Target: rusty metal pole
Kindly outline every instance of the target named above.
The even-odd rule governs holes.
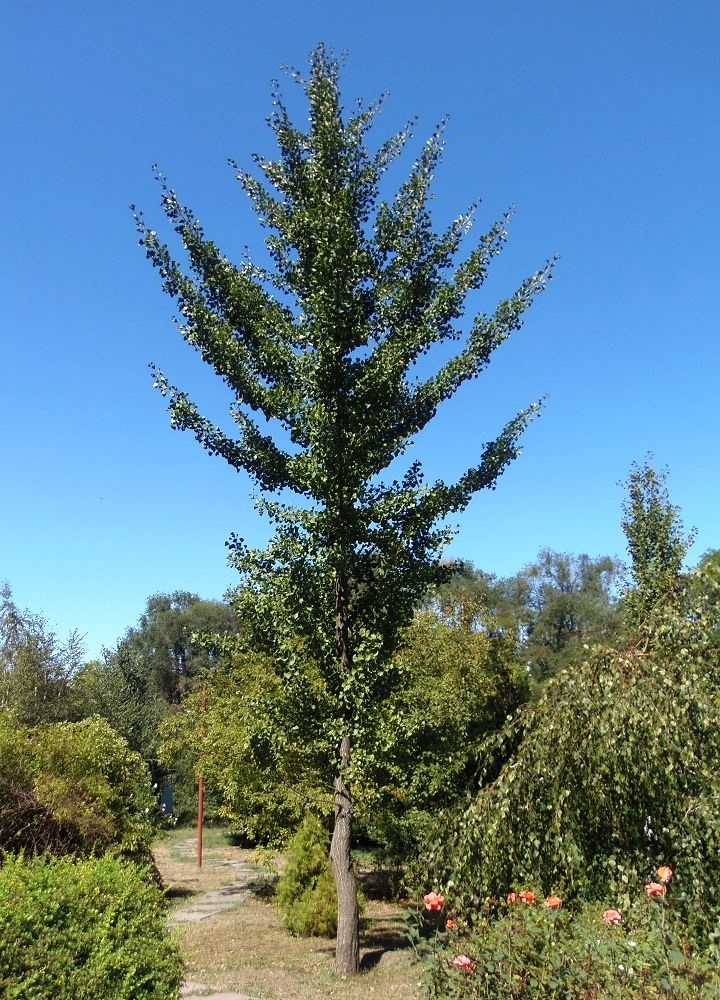
[[[197,867],[202,868],[203,847],[204,792],[203,757],[203,748],[202,743],[204,739],[206,700],[206,688],[203,684],[201,696],[201,707],[200,734],[201,740],[199,765],[198,790],[197,829]]]

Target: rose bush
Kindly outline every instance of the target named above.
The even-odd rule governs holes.
[[[479,908],[462,922],[452,919],[452,932],[424,939],[421,932],[414,936],[416,947],[423,953],[427,968],[427,995],[434,1000],[493,1000],[585,1000],[589,998],[655,1000],[668,997],[709,998],[720,995],[720,974],[713,950],[693,949],[681,916],[667,893],[653,897],[634,891],[623,915],[615,908],[588,902],[565,908],[557,895],[540,902],[532,902],[533,891],[510,892],[505,902],[494,901]],[[525,906],[514,905],[525,896]],[[445,900],[452,909],[454,900]]]

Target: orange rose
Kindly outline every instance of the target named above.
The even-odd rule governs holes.
[[[446,930],[451,931],[457,929],[457,922],[451,918],[447,918],[445,926],[446,926]]]
[[[522,902],[530,904],[536,902],[536,897],[534,893],[530,891],[523,891],[519,893],[519,897]]]
[[[666,886],[655,882],[649,882],[645,887],[648,897],[655,899],[663,898],[666,894]]]
[[[557,910],[562,906],[562,902],[560,898],[556,895],[551,895],[545,899],[545,906],[550,909]]]
[[[603,912],[602,918],[605,923],[617,925],[621,923],[622,917],[618,911],[614,909],[609,909]]]
[[[444,896],[441,895],[434,892],[430,892],[423,897],[426,910],[430,912],[435,912],[439,911],[443,908],[445,901]]]
[[[673,876],[672,870],[669,866],[665,865],[658,868],[657,873],[659,880],[663,883],[669,883]]]

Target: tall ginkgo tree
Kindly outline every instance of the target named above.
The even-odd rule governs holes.
[[[330,851],[338,898],[337,971],[346,975],[359,968],[358,912],[351,854],[354,781],[353,748],[373,724],[373,707],[395,684],[390,658],[420,596],[446,576],[439,556],[452,534],[444,519],[464,509],[477,491],[491,486],[518,451],[519,437],[539,408],[535,402],[508,421],[497,437],[484,445],[457,482],[425,484],[417,460],[387,483],[379,475],[405,453],[445,400],[484,369],[496,348],[521,324],[524,313],[550,276],[551,262],[535,273],[491,312],[460,326],[466,297],[483,284],[491,260],[501,249],[506,236],[506,215],[462,253],[472,223],[473,207],[438,235],[433,230],[428,207],[431,181],[442,151],[442,125],[424,144],[405,181],[390,200],[380,199],[381,180],[412,135],[409,125],[373,150],[366,139],[382,101],[345,113],[341,105],[338,62],[321,44],[311,53],[309,76],[292,75],[304,90],[310,111],[307,131],[295,127],[276,86],[270,123],[279,147],[277,159],[254,158],[254,173],[232,165],[265,230],[271,266],[229,261],[161,176],[163,210],[182,243],[189,264],[183,268],[138,212],[140,242],[179,309],[178,329],[234,394],[232,435],[214,424],[155,368],[155,384],[168,398],[172,427],[191,431],[204,448],[250,476],[259,490],[256,506],[275,526],[266,550],[250,550],[236,537],[228,543],[243,582],[244,614],[291,680],[310,661],[333,718],[324,724],[333,749],[328,776],[334,787],[334,828]],[[461,338],[460,350],[433,367],[417,363],[436,345]]]

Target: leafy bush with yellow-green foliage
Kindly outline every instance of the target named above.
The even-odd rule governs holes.
[[[94,718],[75,723],[59,723],[30,728],[19,725],[9,713],[0,713],[0,852],[38,854],[47,851],[56,855],[74,854],[87,855],[112,850],[140,861],[147,861],[154,830],[154,799],[148,770],[141,757],[101,719]]]
[[[40,857],[33,859],[5,854],[0,872],[0,996],[8,1000],[174,1000],[178,997],[182,968],[177,948],[166,930],[164,901],[161,892],[134,864],[111,856],[84,859]]]

